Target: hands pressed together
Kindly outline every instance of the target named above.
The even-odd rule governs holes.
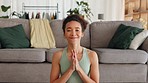
[[[80,67],[81,68],[79,64],[78,58],[77,57],[78,53],[74,50],[72,50],[71,53],[72,55],[71,56],[72,60],[71,65],[72,70],[74,71],[76,71],[74,70],[79,71]]]

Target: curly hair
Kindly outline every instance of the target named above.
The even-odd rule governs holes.
[[[65,33],[66,24],[71,21],[76,21],[80,23],[82,28],[82,32],[84,32],[86,28],[88,23],[82,16],[74,14],[75,15],[70,15],[66,18],[64,19],[62,28],[64,33]]]

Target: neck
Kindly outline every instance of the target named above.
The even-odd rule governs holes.
[[[69,51],[74,50],[78,53],[79,52],[83,49],[82,48],[79,44],[71,44],[73,45],[68,45],[68,47]]]

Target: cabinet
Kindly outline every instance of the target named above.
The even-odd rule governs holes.
[[[148,0],[125,0],[125,20],[130,21],[140,21],[145,29],[148,29]]]

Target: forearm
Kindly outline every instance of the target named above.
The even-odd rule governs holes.
[[[87,73],[86,75],[82,68],[78,68],[80,69],[78,70],[77,71],[79,75],[83,81],[85,83],[97,83],[93,80],[88,76],[87,77]]]
[[[70,67],[62,76],[53,82],[54,83],[66,83],[67,81],[70,77],[72,75],[73,71]]]

